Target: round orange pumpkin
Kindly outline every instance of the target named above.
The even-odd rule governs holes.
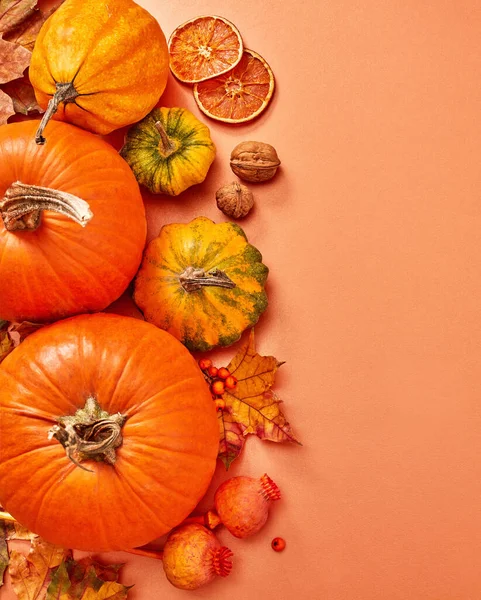
[[[202,374],[193,357],[174,337],[152,325],[136,319],[103,313],[73,317],[41,329],[30,336],[3,361],[0,368],[0,502],[17,520],[49,542],[65,547],[96,551],[127,549],[141,545],[169,531],[190,513],[204,494],[214,473],[218,448],[218,428],[215,407]]]
[[[165,37],[156,19],[146,10],[131,0],[66,0],[49,18],[42,27],[35,43],[29,70],[29,76],[39,103],[46,111],[36,135],[37,143],[44,143],[43,129],[54,113],[56,119],[67,121],[99,134],[106,134],[120,127],[139,121],[155,106],[166,86],[169,70],[169,55]],[[49,137],[54,133],[47,130]]]
[[[50,126],[56,138],[47,146],[36,146],[33,137],[38,121],[27,121],[0,126],[0,294],[0,319],[12,321],[49,321],[85,312],[102,310],[121,295],[138,269],[146,237],[146,222],[144,208],[138,185],[128,165],[109,144],[93,135],[65,123],[52,122]]]

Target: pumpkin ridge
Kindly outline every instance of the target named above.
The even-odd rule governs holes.
[[[126,474],[121,468],[115,468],[115,474],[122,487],[128,488],[131,493],[145,509],[151,516],[153,521],[158,524],[159,528],[165,530],[170,529],[169,524],[165,523],[162,519],[160,519],[157,511],[154,512],[150,506],[146,503],[141,493],[140,493],[135,489],[132,486],[131,482],[127,479]],[[156,480],[156,485],[160,484]]]
[[[166,392],[170,392],[177,387],[184,387],[185,383],[196,379],[193,377],[189,377],[188,379],[184,379],[181,384],[177,382],[163,388],[155,394],[141,401],[140,403],[133,406],[129,409],[132,412],[137,413],[141,409],[145,408],[149,403],[161,396]],[[186,407],[176,407],[170,411],[161,413],[166,415],[175,412],[179,410],[186,410]],[[129,416],[127,412],[126,416]]]

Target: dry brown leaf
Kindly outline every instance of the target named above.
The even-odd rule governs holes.
[[[37,4],[37,0],[0,0],[0,34],[10,31],[20,25],[27,18],[34,13]]]
[[[69,557],[58,568],[53,575],[47,590],[46,600],[67,600],[106,599],[113,600],[126,598],[129,587],[117,583],[121,564],[103,565],[88,557],[76,561]]]
[[[52,13],[62,4],[64,0],[58,0],[53,7],[51,7],[49,11],[45,12],[41,10],[36,10],[32,12],[30,16],[13,29],[3,36],[6,40],[17,43],[32,52],[36,38],[43,24]]]
[[[281,401],[271,390],[274,383],[277,370],[283,363],[279,362],[275,357],[259,355],[255,349],[254,330],[252,329],[248,340],[239,350],[230,363],[227,368],[231,374],[236,377],[238,382],[235,389],[226,389],[223,396],[226,406],[219,414],[220,442],[219,458],[223,461],[227,470],[235,458],[239,455],[244,444],[244,435],[253,434],[262,439],[277,442],[282,442],[286,441],[299,443],[292,431],[291,427],[280,408]]]
[[[12,550],[10,555],[9,572],[11,578],[12,586],[17,596],[18,600],[40,600],[45,594],[53,573],[53,569],[58,568],[66,558],[71,555],[71,551],[56,547],[36,537],[31,543],[30,553],[26,556],[20,552]]]
[[[10,323],[6,321],[0,321],[0,362],[29,335],[44,325],[26,321],[19,323]]]
[[[0,520],[0,587],[4,584],[3,577],[9,562],[9,555],[7,543],[7,530],[6,523]]]
[[[5,93],[0,89],[0,125],[6,124],[9,117],[16,113],[14,108],[13,100]]]
[[[0,56],[3,58],[0,62],[0,83],[2,84],[18,78],[22,77],[24,70],[29,66],[31,53],[26,49],[14,43],[6,41],[0,37]]]
[[[32,112],[43,112],[43,109],[38,105],[33,88],[30,83],[28,75],[24,75],[22,78],[11,81],[2,85],[2,91],[10,97],[13,103],[13,108],[16,113],[26,115]]]
[[[16,521],[6,523],[7,535],[6,540],[32,540],[38,537],[38,535],[30,531],[22,525]]]

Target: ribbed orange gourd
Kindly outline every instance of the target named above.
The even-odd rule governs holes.
[[[1,363],[0,374],[0,502],[17,520],[49,542],[65,547],[96,551],[127,549],[142,545],[167,532],[180,523],[194,508],[206,491],[214,472],[218,448],[218,428],[215,406],[201,372],[192,356],[174,337],[150,324],[133,318],[101,313],[74,317],[44,328],[31,335]]]
[[[66,0],[44,24],[37,38],[31,59],[29,74],[39,104],[47,109],[36,135],[37,143],[44,143],[43,129],[53,114],[56,119],[64,120],[99,134],[106,134],[118,128],[139,121],[154,107],[166,87],[169,70],[169,56],[165,37],[158,23],[151,14],[131,0]]]
[[[50,321],[80,313],[102,310],[119,297],[129,284],[140,263],[146,235],[145,211],[137,182],[127,164],[110,145],[96,136],[66,123],[52,122],[50,126],[53,137],[51,145],[39,146],[34,143],[34,133],[39,121],[27,121],[0,126],[0,319],[11,321]]]

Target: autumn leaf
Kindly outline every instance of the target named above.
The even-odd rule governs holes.
[[[30,83],[28,76],[24,73],[30,63],[31,54],[38,34],[46,19],[62,4],[64,0],[57,0],[47,13],[36,8],[37,0],[0,0],[0,125],[7,123],[8,119],[16,113],[27,115],[33,111],[42,112],[36,100],[33,88]]]
[[[38,537],[38,535],[30,531],[22,525],[16,521],[14,522],[7,522],[6,525],[7,534],[6,539],[9,540],[32,540]]]
[[[15,108],[14,110],[13,100],[4,92],[0,88],[0,125],[6,124],[9,117],[15,114]]]
[[[16,28],[24,21],[33,14],[38,0],[0,0],[0,34],[2,34]]]
[[[219,426],[220,430],[220,440],[218,457],[222,460],[227,470],[231,463],[238,457],[242,450],[245,442],[245,440],[241,426],[236,422],[229,409],[226,404],[226,407],[218,413]]]
[[[43,324],[34,323],[27,321],[19,323],[14,322],[10,323],[6,321],[0,321],[0,362],[29,335],[43,326]]]
[[[122,600],[127,598],[128,587],[116,582],[106,582],[96,591],[89,587],[81,600]]]
[[[31,53],[23,47],[0,38],[0,56],[2,56],[2,60],[0,63],[0,83],[5,83],[17,78],[22,77],[24,71],[29,66]]]
[[[127,598],[127,592],[131,588],[118,583],[119,571],[123,564],[103,565],[88,557],[77,561],[70,557],[61,564],[55,572],[47,590],[46,600],[97,600],[106,599],[110,600]]]
[[[51,545],[37,537],[31,543],[30,553],[26,556],[20,552],[12,550],[10,555],[9,572],[11,578],[12,586],[17,596],[18,600],[40,600],[50,583],[51,578],[53,574],[53,569],[59,567],[66,558],[71,555],[71,551]]]
[[[13,350],[14,346],[13,340],[11,338],[6,328],[4,329],[0,329],[0,362]]]
[[[9,561],[9,555],[7,543],[7,532],[6,523],[0,520],[0,587],[4,584],[3,580],[4,574],[8,565]]]
[[[4,39],[18,44],[32,52],[36,38],[43,24],[52,13],[62,4],[64,0],[59,0],[46,12],[39,10],[35,10],[23,21],[15,28],[4,34]]]
[[[10,97],[15,112],[25,115],[35,111],[38,112],[43,112],[43,109],[38,105],[33,88],[30,83],[28,75],[24,75],[22,78],[11,81],[3,85],[2,88],[3,93]]]
[[[271,390],[274,383],[277,370],[283,363],[271,356],[262,356],[255,351],[254,329],[252,329],[248,340],[239,350],[227,367],[231,375],[236,376],[237,384],[234,389],[226,389],[223,395],[225,403],[225,408],[219,412],[220,443],[219,456],[227,469],[240,453],[244,444],[244,437],[249,434],[253,434],[262,439],[277,442],[289,441],[299,443],[292,431],[291,427],[280,408],[281,401]]]

